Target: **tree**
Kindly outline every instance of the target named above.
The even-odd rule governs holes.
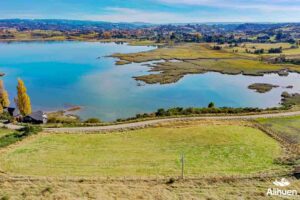
[[[10,104],[8,93],[5,89],[4,86],[3,80],[0,80],[0,103],[3,109],[4,108],[5,108],[9,106]]]
[[[173,32],[170,37],[170,40],[175,40],[176,38],[176,36],[174,32]]]
[[[3,108],[1,104],[0,105],[0,114],[3,114]]]
[[[208,108],[214,108],[215,106],[216,105],[212,102],[210,102],[208,106]]]
[[[201,38],[201,34],[199,33],[197,33],[195,34],[196,42],[199,42]]]
[[[85,123],[93,123],[91,124],[95,123],[93,124],[97,123],[101,123],[101,120],[97,118],[90,118],[86,120]]]
[[[103,33],[103,37],[106,39],[110,39],[111,37],[111,33],[107,31]]]
[[[268,53],[271,53],[269,54],[274,53],[282,53],[282,47],[278,47],[280,48],[270,48],[268,51]]]
[[[282,32],[278,32],[275,36],[275,39],[278,41],[282,39],[283,37],[283,33]]]
[[[10,103],[9,96],[8,97],[8,92],[5,90],[4,90],[2,98],[2,102],[1,102],[3,107],[5,108],[9,107]]]
[[[20,112],[23,116],[25,116],[29,114],[31,114],[31,107],[30,98],[27,93],[27,90],[24,83],[21,79],[18,79],[17,94],[17,98],[15,100],[17,106]]]
[[[223,48],[221,46],[215,45],[211,48],[214,50],[221,50]]]
[[[163,108],[161,108],[157,110],[156,115],[157,116],[163,116],[167,113],[166,112]]]

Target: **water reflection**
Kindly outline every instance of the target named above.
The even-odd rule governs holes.
[[[25,81],[35,109],[54,110],[61,108],[66,104],[79,105],[85,107],[79,113],[82,118],[98,117],[104,120],[113,120],[117,118],[133,116],[137,113],[150,112],[162,107],[167,108],[177,106],[187,107],[192,106],[205,106],[212,101],[218,106],[247,107],[266,107],[277,106],[280,101],[280,96],[283,91],[294,92],[300,92],[300,75],[292,72],[286,78],[275,74],[269,74],[262,77],[237,75],[225,75],[218,73],[209,73],[197,75],[187,75],[177,83],[166,85],[140,85],[131,77],[148,73],[149,68],[141,64],[131,64],[123,66],[114,66],[115,59],[106,56],[116,52],[124,53],[144,51],[153,49],[156,47],[139,47],[123,45],[119,45],[112,43],[66,42],[35,43],[20,43],[0,44],[0,70],[7,74],[4,79],[7,88],[12,98],[15,94],[16,79],[20,77]],[[269,83],[285,87],[293,84],[293,89],[278,87],[265,94],[260,94],[246,88],[253,83]]]

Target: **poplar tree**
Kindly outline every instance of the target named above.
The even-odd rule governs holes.
[[[15,100],[17,106],[20,112],[23,116],[25,116],[29,114],[31,114],[31,107],[30,98],[27,93],[27,90],[24,83],[21,79],[18,79],[17,94],[17,98]]]
[[[4,90],[2,98],[2,106],[5,108],[9,107],[10,103],[8,93],[6,90]]]
[[[8,93],[5,89],[3,81],[4,80],[0,80],[0,103],[2,107],[2,109],[5,108],[7,108],[10,104]]]

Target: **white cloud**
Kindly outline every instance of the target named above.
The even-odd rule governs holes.
[[[274,22],[296,22],[300,20],[300,16],[295,12],[288,11],[287,13],[282,11],[274,13],[263,12],[262,14],[248,15],[246,14],[241,17],[239,13],[237,16],[234,12],[226,12],[229,14],[219,14],[215,12],[207,11],[192,11],[189,13],[183,13],[185,14],[171,12],[151,11],[118,7],[106,7],[104,13],[102,12],[98,14],[88,15],[82,15],[78,14],[77,16],[80,16],[80,19],[87,20],[101,21],[118,22],[144,22],[161,24],[172,23],[190,23],[213,22]],[[188,0],[183,3],[188,3],[197,2],[194,0]],[[179,1],[180,0],[162,0],[165,1],[172,1],[172,3]],[[199,0],[202,2],[207,2],[209,1],[203,0]],[[246,6],[238,5],[241,7],[246,8]],[[252,5],[251,8],[256,8],[256,6]],[[269,7],[267,11],[271,12]],[[286,0],[278,0],[282,2]],[[220,0],[213,0],[218,1]]]
[[[194,5],[195,6],[205,6],[222,8],[243,9],[250,9],[263,11],[268,12],[272,12],[277,11],[281,12],[285,11],[300,11],[300,0],[251,0],[247,1],[229,0],[157,0],[160,2],[168,4],[190,5],[190,6]]]
[[[103,21],[116,22],[139,22],[160,23],[173,23],[198,22],[199,18],[195,17],[188,17],[184,15],[180,14],[171,13],[167,12],[147,11],[142,10],[125,8],[115,7],[109,7],[105,9],[106,13],[104,14],[87,15],[81,16],[81,18],[89,20]]]

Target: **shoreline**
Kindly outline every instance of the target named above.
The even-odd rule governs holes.
[[[259,118],[266,118],[283,117],[298,116],[300,115],[300,111],[295,111],[293,112],[289,112],[262,114],[243,115],[239,116],[238,115],[228,116],[201,116],[195,117],[191,116],[179,117],[174,117],[155,119],[150,119],[143,121],[134,122],[130,122],[119,124],[110,125],[94,126],[90,126],[82,127],[84,126],[71,127],[49,128],[43,128],[46,132],[50,132],[59,133],[59,132],[68,133],[93,132],[97,132],[102,131],[106,132],[120,130],[130,130],[144,128],[153,125],[166,122],[186,121],[195,120],[251,120]]]
[[[26,43],[24,42],[91,42],[110,43],[126,43],[131,46],[162,46],[166,44],[162,43],[154,43],[156,42],[148,43],[143,43],[143,41],[132,39],[54,39],[48,38],[50,39],[0,39],[0,43],[5,43],[22,42]]]
[[[211,69],[207,71],[204,70],[200,72],[194,72],[192,73],[188,72],[182,75],[183,76],[191,74],[198,74],[210,72],[214,72],[222,74],[231,75],[236,75],[240,74],[248,76],[262,76],[265,74],[269,74],[275,73],[278,74],[278,71],[267,71],[263,72],[264,74],[260,74],[256,75],[246,73],[243,71],[240,73],[234,72],[236,73],[230,73],[222,71]],[[198,59],[205,60],[218,60],[216,61],[223,60],[227,60],[236,59],[229,56],[233,55],[231,54],[225,54],[229,57],[227,58],[223,58],[225,57],[219,58],[196,58],[193,60],[191,60],[189,57],[188,61],[195,61],[200,60]],[[174,57],[168,59],[162,58],[163,59],[167,62],[175,64],[179,63],[181,62],[176,62],[179,61],[186,61],[186,59],[182,59]],[[116,42],[116,40],[91,40],[89,41],[100,42]],[[157,51],[157,49],[153,50],[139,53],[132,53],[135,54],[140,54]],[[224,52],[217,52],[217,54],[215,55],[222,56]],[[137,80],[142,80],[138,77],[132,77]],[[52,111],[54,112],[58,112],[62,110],[55,110],[57,111]],[[177,61],[175,62],[171,62],[172,60],[176,60]],[[175,49],[178,47],[174,47],[170,49]],[[113,56],[113,55],[110,57],[119,57],[117,56]],[[156,64],[160,65],[163,63],[158,63]],[[299,73],[299,71],[295,71],[295,73]],[[68,40],[71,41],[78,41],[76,40]],[[68,111],[64,110],[64,114],[65,113]],[[186,45],[190,46],[190,44],[184,44]],[[210,54],[211,52],[211,50],[208,50],[209,52]],[[60,40],[63,41],[69,41],[67,40]],[[151,66],[149,67],[154,68],[154,66]],[[152,69],[152,70],[149,71],[157,71]],[[44,40],[40,42],[47,41],[45,40]],[[201,48],[200,50],[202,51],[203,49]],[[153,74],[156,75],[160,75],[158,74]],[[33,41],[29,41],[27,42],[31,42]],[[191,64],[195,65],[194,63]],[[166,84],[169,83],[168,81]],[[200,45],[199,45],[197,46],[202,46]],[[205,49],[203,50],[207,50],[207,49]],[[215,52],[216,51],[212,52],[215,53]],[[125,54],[123,55],[128,55],[126,54]],[[158,59],[161,60],[161,58]],[[145,76],[150,76],[148,75],[147,75]],[[181,78],[180,76],[179,80]]]
[[[208,72],[216,72],[227,75],[234,75],[257,76],[262,76],[266,74],[270,74],[275,73],[281,76],[286,76],[290,73],[300,73],[300,66],[289,64],[271,64],[266,62],[266,64],[275,66],[281,69],[273,70],[265,70],[254,72],[248,72],[241,69],[236,71],[232,71],[228,68],[220,69],[214,69],[214,67],[202,67],[201,65],[197,72],[190,72],[188,71],[184,73],[178,74],[176,78],[172,80],[168,80],[165,82],[158,76],[167,74],[169,72],[164,70],[165,65],[169,67],[174,63],[193,65],[197,68],[199,66],[197,62],[205,61],[209,60],[220,61],[237,59],[240,60],[257,61],[257,58],[244,55],[237,54],[233,54],[225,51],[219,51],[225,54],[231,54],[238,57],[219,57],[213,58],[209,57],[205,58],[187,58],[183,59],[179,58],[169,58],[167,59],[163,57],[149,59],[143,60],[128,60],[128,58],[132,58],[136,54],[150,53],[156,51],[157,49],[149,51],[134,53],[123,54],[117,53],[107,56],[118,59],[115,63],[115,65],[120,66],[133,63],[155,62],[156,61],[164,60],[164,63],[157,63],[149,66],[149,72],[161,72],[157,74],[151,74],[131,77],[138,81],[142,81],[148,84],[156,84],[154,83],[166,84],[175,83],[186,75],[191,74],[202,74]],[[192,43],[187,43],[177,44],[171,47],[167,47],[165,43],[155,43],[154,41],[150,41],[150,43],[143,43],[146,42],[142,40],[126,39],[0,39],[0,43],[29,42],[88,42],[111,43],[125,43],[131,46],[165,46],[165,48],[173,49],[179,46],[183,45],[194,44]],[[196,43],[203,46],[208,44],[202,43]],[[170,62],[170,60],[176,60],[179,62]],[[179,68],[181,66],[175,66]],[[195,61],[197,63],[192,63]]]

